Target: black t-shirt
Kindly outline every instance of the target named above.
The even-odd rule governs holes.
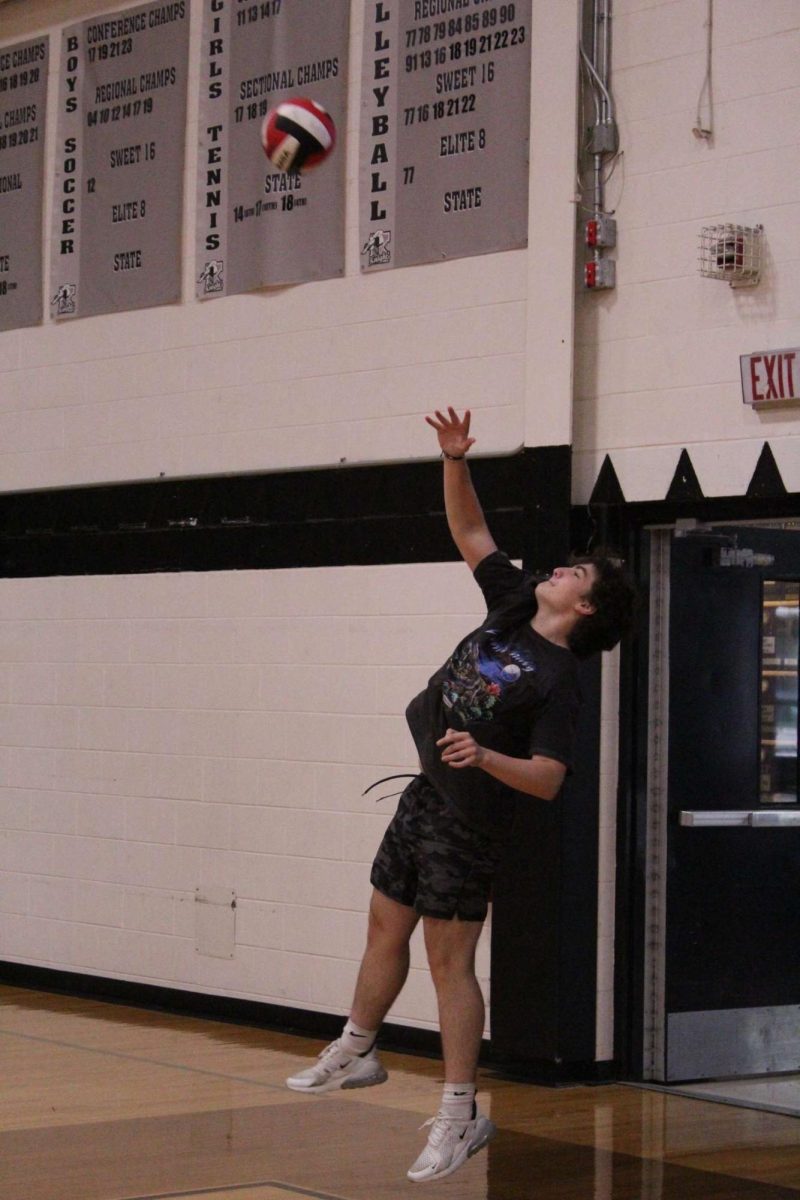
[[[468,825],[499,839],[509,832],[517,793],[479,768],[453,768],[443,763],[436,742],[450,728],[469,731],[479,744],[513,757],[547,756],[571,767],[575,725],[580,698],[576,660],[571,652],[536,633],[529,624],[538,609],[534,590],[539,578],[512,565],[506,555],[497,550],[479,562],[474,575],[486,598],[487,616],[483,624],[463,639],[447,662],[430,679],[428,685],[407,707],[406,716],[425,775]]]

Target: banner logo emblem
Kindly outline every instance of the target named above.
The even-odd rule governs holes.
[[[75,314],[76,310],[76,299],[77,285],[73,283],[60,285],[51,302],[51,307],[55,306],[56,314],[58,316]]]
[[[200,277],[200,281],[203,285],[204,294],[208,294],[223,291],[224,285],[223,271],[224,267],[223,260],[213,260],[205,263],[203,271]]]
[[[371,233],[360,253],[368,255],[368,266],[388,265],[391,260],[391,251],[388,247],[392,237],[391,230],[382,230]]]

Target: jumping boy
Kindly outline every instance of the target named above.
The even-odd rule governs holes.
[[[379,1027],[404,985],[409,967],[409,940],[420,919],[437,998],[445,1071],[443,1099],[422,1152],[407,1173],[410,1180],[422,1182],[448,1176],[493,1138],[496,1126],[477,1108],[475,1099],[477,1066],[485,1016],[483,997],[475,973],[475,951],[485,917],[499,851],[509,833],[519,792],[549,801],[557,797],[571,762],[579,697],[577,660],[614,646],[632,622],[634,593],[619,563],[596,555],[556,569],[544,580],[516,567],[496,547],[471,481],[466,455],[472,445],[469,410],[461,417],[451,408],[426,419],[436,432],[444,463],[444,497],[450,533],[487,600],[487,619],[467,636],[406,711],[422,770],[405,789],[374,861],[367,944],[357,980],[352,1010],[341,1036],[321,1053],[315,1065],[286,1080],[291,1089],[311,1093],[376,1085],[388,1078],[374,1047]]]

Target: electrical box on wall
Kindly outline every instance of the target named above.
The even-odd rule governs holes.
[[[586,221],[585,226],[585,245],[592,248],[596,247],[609,248],[616,246],[616,222],[613,218],[603,215],[598,215]]]
[[[584,266],[584,285],[587,290],[601,290],[615,287],[615,261],[607,258],[601,258],[587,261]]]
[[[616,153],[619,143],[619,134],[617,124],[612,118],[589,127],[586,148],[587,153],[593,154]]]

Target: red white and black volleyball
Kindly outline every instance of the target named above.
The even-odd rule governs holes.
[[[268,112],[263,122],[261,134],[264,151],[274,166],[281,172],[302,172],[317,166],[329,156],[335,146],[336,130],[331,116],[320,104],[306,97],[299,97],[282,102]]]

